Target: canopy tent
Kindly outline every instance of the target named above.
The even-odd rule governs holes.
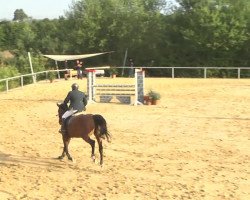
[[[82,59],[86,58],[100,55],[114,52],[112,50],[111,52],[107,52],[97,53],[90,54],[74,55],[42,55],[44,56],[54,60],[57,61],[73,60]]]

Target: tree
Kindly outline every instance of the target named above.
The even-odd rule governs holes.
[[[49,54],[64,53],[63,51],[59,51],[59,47],[64,43],[66,42],[66,35],[65,33],[64,37],[59,39],[59,36],[64,29],[64,27],[60,27],[58,24],[58,20],[54,20],[45,19],[41,20],[33,20],[32,26],[32,30],[35,35],[35,36],[33,44],[33,48],[36,49],[45,54]]]
[[[181,5],[176,12],[176,19],[178,22],[178,29],[180,33],[186,41],[190,41],[196,47],[192,50],[197,52],[197,56],[207,63],[210,61],[210,64],[224,65],[229,66],[234,64],[231,59],[224,59],[227,57],[232,57],[242,46],[249,38],[247,27],[248,20],[246,16],[249,15],[249,4],[247,0],[233,1],[235,0],[223,0],[219,1],[211,0],[176,0]],[[212,63],[211,60],[216,61]]]
[[[24,9],[16,9],[14,13],[14,16],[13,21],[22,21],[26,19],[28,19],[28,17],[24,11],[22,10]]]
[[[127,48],[129,49],[129,54],[134,57],[138,55],[135,59],[137,63],[145,63],[152,59],[153,55],[157,55],[157,47],[161,42],[161,34],[163,29],[162,16],[160,12],[160,8],[162,4],[163,0],[130,0],[126,1],[114,0],[82,0],[74,3],[69,11],[66,15],[66,17],[71,24],[70,30],[72,30],[71,39],[76,46],[74,46],[76,52],[107,51],[112,50],[116,51],[116,64],[121,63],[124,53]]]

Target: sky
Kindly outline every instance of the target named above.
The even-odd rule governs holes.
[[[23,10],[28,16],[33,18],[36,19],[42,19],[47,18],[52,19],[60,17],[58,16],[62,16],[66,13],[64,12],[69,10],[69,6],[72,5],[72,0],[0,0],[0,19],[3,19],[12,20],[14,16],[14,11],[17,9],[23,9]]]
[[[23,10],[28,16],[33,18],[34,19],[42,19],[47,18],[52,19],[60,17],[58,16],[62,16],[66,13],[64,12],[69,10],[69,6],[72,5],[72,1],[78,1],[76,0],[0,0],[0,20],[4,19],[8,20],[12,20],[14,17],[14,13],[16,9],[23,9]],[[168,0],[174,2],[176,1],[174,0]]]

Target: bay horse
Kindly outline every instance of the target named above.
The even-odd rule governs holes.
[[[68,120],[66,127],[67,131],[65,134],[62,134],[62,138],[64,146],[63,150],[62,155],[58,157],[58,159],[62,159],[65,157],[65,153],[66,154],[69,160],[73,161],[73,159],[69,153],[68,148],[71,138],[81,138],[85,141],[90,144],[92,149],[91,154],[92,161],[95,162],[95,140],[91,139],[90,136],[93,133],[97,141],[99,146],[100,160],[100,164],[102,167],[103,163],[103,152],[102,139],[106,138],[109,143],[111,137],[108,131],[106,121],[102,115],[96,114],[78,114],[80,115],[71,116]],[[57,103],[58,109],[59,124],[61,125],[62,123],[62,116],[68,109],[68,105],[63,103]]]

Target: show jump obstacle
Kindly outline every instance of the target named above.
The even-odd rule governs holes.
[[[113,97],[114,97],[122,103],[126,103],[136,105],[142,105],[144,100],[144,81],[145,73],[143,70],[135,69],[135,84],[95,84],[96,75],[95,74],[95,70],[91,69],[92,70],[87,70],[87,90],[88,98],[89,102],[96,102],[98,96],[99,96],[100,102],[104,102],[106,103],[111,101]],[[133,97],[133,101],[132,103],[132,99]]]

